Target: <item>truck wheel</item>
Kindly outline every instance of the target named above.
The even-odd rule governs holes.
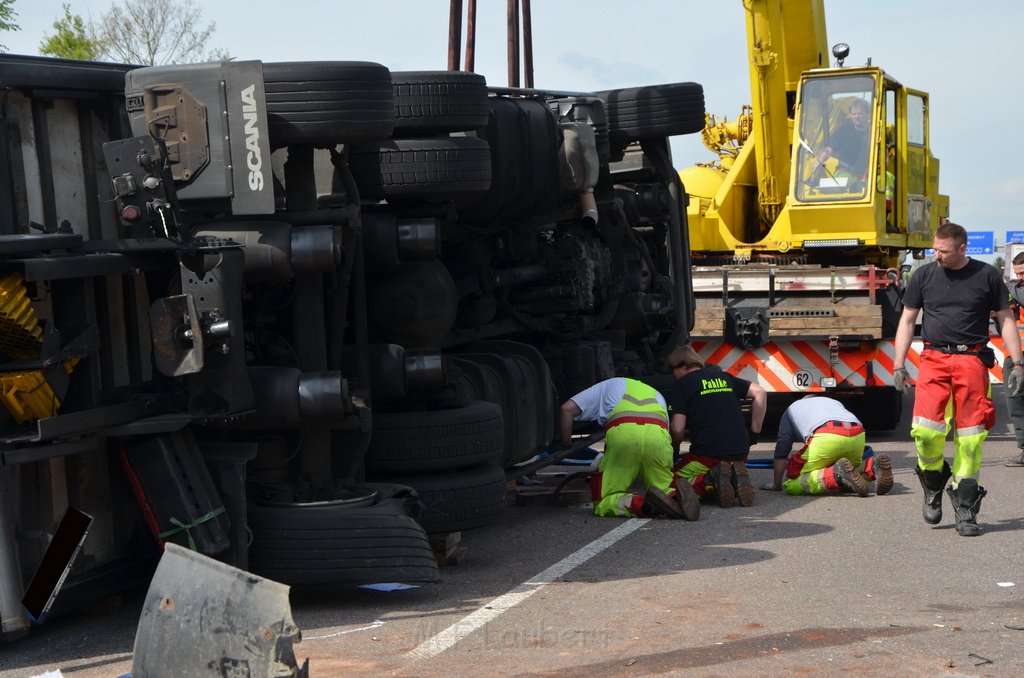
[[[270,144],[274,148],[296,144],[329,145],[339,143],[385,139],[391,135],[394,125],[394,106],[390,72],[384,65],[370,62],[327,61],[323,62],[297,62],[263,63]]]
[[[485,76],[468,72],[428,71],[391,72],[394,100],[395,122],[395,132],[441,132],[470,130],[487,124],[489,114]]]
[[[356,144],[351,147],[349,165],[362,197],[373,198],[414,197],[432,197],[442,195],[477,193],[490,188],[491,174],[490,148],[485,140],[471,137],[454,137],[441,139],[399,139],[369,144]]]
[[[286,508],[253,505],[248,508],[249,524],[252,530],[252,543],[249,550],[249,563],[252,572],[289,585],[361,584],[385,581],[416,581],[433,582],[439,579],[435,557],[422,527],[405,510],[402,498],[385,499],[371,507],[347,508],[334,505],[299,504]]]
[[[366,458],[367,470],[376,474],[438,471],[462,468],[487,463],[501,464],[504,460],[502,411],[496,404],[484,402],[474,402],[463,408],[427,411],[410,411],[394,413],[374,411],[373,432]]]
[[[496,465],[484,465],[464,471],[425,475],[388,475],[386,480],[415,488],[423,503],[423,509],[419,520],[427,534],[436,534],[475,528],[490,524],[501,518],[505,511],[507,487],[503,469]]]
[[[702,85],[689,82],[609,90],[596,93],[606,102],[606,114],[610,131],[622,133],[632,140],[673,136],[700,132],[705,127],[705,107]]]
[[[491,351],[495,353],[527,362],[532,368],[532,391],[526,395],[534,405],[535,415],[533,419],[537,423],[536,440],[541,449],[554,437],[557,406],[550,368],[541,351],[532,345],[510,340],[491,340],[470,346],[469,350]],[[536,450],[529,450],[526,456],[508,460],[512,463],[519,463],[532,457]]]

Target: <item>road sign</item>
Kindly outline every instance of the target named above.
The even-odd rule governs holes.
[[[966,255],[990,255],[995,252],[994,237],[994,231],[974,231],[968,233]],[[929,257],[934,256],[934,249],[929,248],[925,250],[925,255]],[[1020,233],[1024,236],[1024,232]]]
[[[966,254],[971,255],[993,254],[995,249],[994,244],[994,231],[977,231],[975,232],[968,232],[968,237]]]
[[[1012,243],[1024,243],[1024,231],[1015,230],[1011,231],[1006,231],[1006,236],[1005,241],[1007,244]]]

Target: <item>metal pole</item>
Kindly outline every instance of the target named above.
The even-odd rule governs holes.
[[[458,66],[459,54],[461,50],[461,34],[462,0],[451,0],[450,5],[449,31],[448,38],[448,61],[447,70],[452,71],[458,71]]]
[[[520,82],[519,77],[519,24],[518,20],[519,10],[519,4],[518,0],[508,0],[507,11],[507,48],[508,70],[508,81],[509,87],[519,87]]]
[[[475,34],[476,12],[477,3],[476,0],[469,0],[467,20],[467,30],[466,43],[465,64],[464,69],[468,72],[474,72],[475,68]]]
[[[533,67],[532,32],[531,0],[522,0],[523,24],[523,28],[524,78],[524,86],[528,89],[534,88]]]

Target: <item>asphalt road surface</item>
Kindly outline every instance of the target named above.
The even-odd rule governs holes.
[[[1001,385],[994,388],[999,418],[986,443],[982,483],[989,490],[979,517],[984,533],[975,539],[957,536],[947,497],[941,525],[924,524],[909,431],[909,397],[898,431],[868,437],[874,450],[894,457],[896,485],[888,496],[806,498],[759,491],[755,507],[727,509],[705,505],[699,522],[624,520],[592,517],[588,506],[512,506],[500,524],[462,533],[467,555],[459,565],[442,569],[441,583],[392,592],[364,590],[292,591],[292,611],[304,639],[294,647],[299,660],[309,657],[311,676],[491,676],[500,675],[615,676],[685,675],[716,676],[1024,676],[1024,468],[1003,467],[1017,451],[1006,417]],[[28,637],[0,648],[0,676],[34,676],[53,669],[78,678],[109,678],[129,673],[141,593],[34,629]],[[751,453],[754,458],[770,457],[772,444],[764,441]],[[769,480],[768,470],[753,470],[757,486]]]

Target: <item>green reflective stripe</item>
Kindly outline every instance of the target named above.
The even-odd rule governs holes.
[[[912,426],[917,426],[938,432],[941,432],[944,436],[946,432],[946,425],[945,421],[938,421],[932,420],[919,416],[915,416],[912,420]]]
[[[658,392],[647,384],[631,379],[625,379],[626,387],[623,397],[609,415],[607,423],[624,416],[634,416],[657,417],[660,423],[667,424],[668,416],[665,408],[657,399]]]
[[[932,457],[928,457],[922,456],[919,452],[918,457],[919,461],[926,470],[928,466],[940,463],[942,462],[944,458],[942,454]]]
[[[640,407],[654,405],[658,407],[659,403],[656,397],[644,398],[639,398],[629,394],[627,384],[627,391],[622,398]]]

